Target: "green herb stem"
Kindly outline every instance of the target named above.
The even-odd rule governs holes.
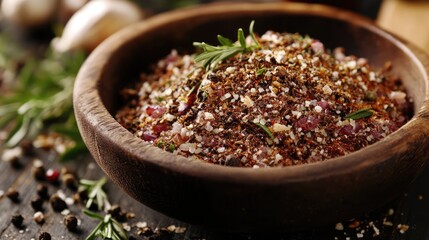
[[[91,232],[86,238],[86,240],[93,240],[98,238],[96,237],[100,237],[102,239],[123,240],[127,240],[128,238],[122,226],[119,222],[112,218],[112,217],[109,213],[104,216],[98,214],[85,209],[84,208],[83,213],[89,217],[96,219],[100,221],[99,223]]]
[[[371,108],[364,108],[351,113],[346,116],[345,118],[350,119],[357,120],[362,118],[366,118],[372,116],[374,113]]]
[[[102,177],[102,178],[96,181],[84,179],[81,179],[80,182],[79,191],[86,191],[88,195],[88,199],[85,205],[85,206],[88,210],[95,203],[99,211],[100,210],[101,210],[110,208],[110,202],[109,202],[107,194],[104,192],[103,187],[107,181],[107,177]]]
[[[264,124],[258,123],[253,123],[262,129],[269,136],[272,141],[276,140],[275,139],[273,134],[268,127],[267,128]]]
[[[207,44],[203,42],[194,42],[193,44],[194,46],[202,49],[202,52],[195,56],[194,60],[207,70],[213,70],[219,62],[220,62],[234,56],[239,53],[250,52],[255,49],[259,49],[260,45],[253,31],[254,21],[252,21],[249,27],[249,32],[253,42],[254,43],[247,47],[246,38],[243,29],[238,29],[237,34],[237,41],[238,42],[234,43],[229,39],[220,35],[217,35],[217,39],[221,45],[215,46]]]

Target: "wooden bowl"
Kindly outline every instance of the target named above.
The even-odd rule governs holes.
[[[428,162],[429,139],[428,66],[424,67],[415,54],[417,50],[411,50],[401,41],[377,27],[371,21],[351,13],[323,6],[289,3],[260,4],[232,3],[208,5],[163,14],[127,28],[106,41],[91,54],[81,69],[74,90],[74,101],[75,111],[81,133],[93,157],[110,178],[130,195],[144,204],[164,214],[187,222],[229,231],[282,231],[332,223],[358,216],[381,206],[401,192],[415,178]],[[136,78],[145,67],[164,57],[174,48],[180,51],[193,51],[192,41],[204,41],[214,43],[218,33],[234,38],[237,27],[246,27],[252,19],[256,21],[255,32],[262,33],[268,30],[298,32],[321,40],[329,48],[343,46],[347,53],[367,58],[377,67],[390,60],[393,64],[394,73],[401,78],[414,101],[415,117],[401,128],[381,141],[351,154],[322,162],[290,167],[259,169],[226,167],[189,159],[166,152],[134,136],[124,128],[112,117],[120,106],[119,90],[129,81]]]

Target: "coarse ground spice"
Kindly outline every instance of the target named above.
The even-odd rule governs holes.
[[[342,48],[327,51],[321,42],[307,36],[269,31],[258,38],[261,48],[250,52],[240,53],[220,63],[214,69],[207,71],[194,62],[192,55],[180,55],[174,50],[154,66],[151,72],[141,74],[140,80],[123,90],[122,94],[126,105],[115,115],[118,122],[137,136],[167,151],[221,165],[251,167],[287,166],[315,162],[344,155],[374,143],[396,130],[410,119],[413,113],[412,102],[400,81],[390,73],[390,63],[376,71],[366,59],[346,55]],[[363,117],[350,117],[352,113],[361,110],[369,114]]]

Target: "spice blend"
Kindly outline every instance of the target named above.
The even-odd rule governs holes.
[[[346,55],[343,48],[337,48],[332,51],[326,49],[320,41],[302,35],[269,31],[259,37],[247,37],[246,42],[257,41],[258,48],[238,53],[203,69],[191,55],[181,55],[174,50],[166,57],[153,66],[151,72],[141,74],[140,79],[121,91],[126,105],[115,115],[119,123],[140,138],[173,153],[221,165],[247,167],[263,167],[296,165],[320,161],[344,155],[374,143],[396,130],[410,119],[413,113],[412,102],[399,79],[392,76],[390,63],[378,70],[373,68],[366,59]]]

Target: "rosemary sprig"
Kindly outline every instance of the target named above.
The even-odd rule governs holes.
[[[268,70],[264,67],[259,69],[256,71],[257,76],[259,76],[265,74],[267,71]]]
[[[262,129],[269,136],[272,141],[276,140],[275,139],[273,134],[268,127],[263,124],[259,123],[253,123]]]
[[[103,216],[85,209],[84,208],[83,213],[86,215],[92,218],[99,220],[100,222],[86,238],[86,240],[93,240],[98,238],[96,237],[100,237],[102,239],[123,240],[127,240],[128,238],[122,226],[119,222],[112,218],[111,214],[106,214],[103,218]]]
[[[365,118],[372,116],[374,112],[373,112],[371,108],[364,108],[351,113],[345,116],[345,118],[356,120],[358,119]]]
[[[85,206],[88,210],[94,204],[96,204],[98,210],[102,210],[109,209],[111,205],[109,201],[106,193],[104,192],[103,187],[104,185],[107,181],[106,177],[103,177],[97,181],[82,179],[80,181],[79,192],[81,191],[85,191],[88,195],[88,199]]]
[[[8,130],[8,137],[6,141],[6,146],[13,147],[17,145],[24,139],[32,140],[49,126],[54,126],[58,132],[73,140],[74,144],[61,156],[61,160],[67,160],[87,151],[81,138],[74,118],[72,106],[72,92],[74,79],[86,56],[81,52],[70,54],[56,55],[48,51],[47,56],[41,60],[32,59],[28,59],[25,65],[17,74],[17,81],[10,94],[3,94],[0,97],[0,129],[4,129]]]
[[[202,52],[195,56],[194,60],[202,66],[208,70],[214,69],[219,62],[234,56],[239,53],[250,52],[255,49],[259,49],[260,45],[253,31],[254,21],[251,21],[249,28],[249,32],[251,37],[254,43],[248,46],[247,46],[245,37],[243,29],[239,27],[237,34],[238,41],[234,43],[229,39],[220,35],[216,36],[218,40],[221,45],[217,46],[210,45],[203,42],[194,42],[193,45],[202,49]]]

